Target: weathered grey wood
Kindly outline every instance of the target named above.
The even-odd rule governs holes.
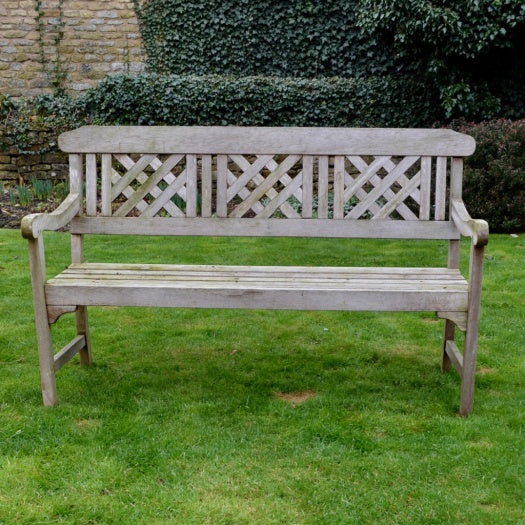
[[[347,201],[355,194],[360,200],[364,200],[369,194],[360,186],[368,181],[376,187],[382,185],[382,179],[377,175],[377,171],[383,167],[389,171],[395,168],[395,164],[392,162],[390,157],[376,157],[373,162],[369,165],[359,156],[346,156],[359,171],[364,176],[359,180],[360,176],[356,177],[355,183],[351,179],[347,184],[347,188],[345,192],[345,201]],[[405,220],[417,220],[416,215],[402,202],[398,205],[397,210]],[[381,209],[375,202],[371,202],[369,206],[369,211],[375,215],[379,214]],[[385,198],[390,199],[396,194],[388,187],[383,194]],[[419,203],[419,194],[416,188],[410,195]],[[409,182],[407,176],[401,175],[398,180],[405,184]]]
[[[92,364],[91,342],[90,339],[88,315],[87,308],[84,306],[74,306],[75,316],[75,323],[77,336],[84,336],[84,346],[79,350],[80,364],[83,366],[87,366]],[[72,264],[82,264],[84,261],[84,236],[82,235],[71,234],[71,244]]]
[[[334,157],[334,176],[333,219],[344,219],[344,206],[345,202],[344,195],[345,156],[339,155]]]
[[[451,217],[461,234],[472,238],[473,244],[477,246],[485,246],[488,242],[489,231],[487,221],[476,219],[472,219],[468,213],[462,201],[456,199],[452,199],[451,204]]]
[[[180,191],[187,182],[187,169],[183,170],[176,179],[174,176],[172,182],[161,193],[160,189],[157,196],[150,205],[148,205],[142,210],[141,217],[153,217],[163,208],[167,209],[173,217],[185,217],[185,213],[171,202],[171,198],[180,192]],[[149,188],[145,188],[145,194],[154,192],[151,184]],[[140,195],[137,195],[134,202],[141,199]],[[130,210],[122,210],[127,214]],[[121,213],[115,213],[115,217]],[[196,190],[192,190],[194,194]],[[195,194],[192,198],[196,198]]]
[[[361,201],[352,209],[347,217],[356,219],[369,209],[371,203],[375,202],[378,198],[382,196],[399,177],[418,160],[418,157],[410,156],[405,156],[399,163],[382,181],[382,183],[369,192],[366,198]]]
[[[142,184],[114,214],[114,216],[122,217],[127,215],[142,199],[156,188],[158,183],[166,177],[173,167],[177,165],[182,159],[183,155],[172,155],[166,159],[158,169],[148,177],[146,181]],[[176,179],[175,184],[182,184],[186,179],[187,170]]]
[[[217,155],[217,200],[216,211],[217,217],[228,217],[227,207],[228,201],[227,197],[228,177],[229,172],[228,167],[228,159],[227,155]]]
[[[134,163],[122,177],[112,186],[111,193],[111,201],[115,200],[134,180],[138,178],[156,157],[153,153],[152,154],[144,155]],[[177,162],[181,159],[181,155],[175,157]],[[173,156],[171,156],[172,160]]]
[[[297,189],[301,187],[303,176],[301,171],[292,181],[292,178],[285,188],[275,195],[275,197],[265,206],[263,211],[257,215],[257,217],[264,218],[270,218],[277,209],[281,209],[287,217],[294,218],[298,218],[299,214],[294,210],[289,207],[287,210],[284,206]]]
[[[396,193],[390,192],[392,196],[385,205],[381,207],[377,213],[373,215],[372,219],[386,219],[394,211],[399,208],[399,207],[403,202],[413,191],[416,188],[420,185],[420,175],[418,172],[411,180],[407,181],[406,185]]]
[[[295,183],[294,185],[292,179],[285,171],[279,180],[284,186],[288,186],[289,184],[293,184],[292,189],[292,195],[296,197],[299,202],[302,202],[302,185]],[[299,218],[300,216],[290,204],[286,200],[280,205],[280,209],[287,218]],[[272,187],[266,191],[265,195],[271,200],[275,199],[280,194]],[[272,156],[272,157],[266,165],[269,170],[275,171],[279,166]],[[264,177],[260,174],[258,174],[253,178],[257,185],[259,185],[264,181]],[[257,217],[261,212],[252,207],[252,210],[256,211]],[[299,175],[302,177],[302,169]]]
[[[330,276],[318,281],[298,278],[271,279],[260,277],[255,281],[242,281],[238,279],[224,279],[212,281],[196,277],[184,280],[175,278],[169,279],[163,276],[146,279],[141,275],[117,278],[109,273],[106,279],[94,278],[94,274],[89,274],[84,278],[80,275],[76,278],[58,276],[46,284],[46,297],[49,304],[60,304],[73,293],[80,304],[89,305],[167,306],[172,307],[225,308],[298,309],[346,310],[409,311],[466,310],[467,301],[467,284],[453,281],[447,284],[425,279],[392,281],[381,278],[335,280],[331,283]]]
[[[103,154],[101,157],[101,214],[104,216],[111,216],[112,212],[112,158],[111,154]]]
[[[83,335],[79,335],[58,352],[54,357],[54,368],[55,372],[57,371],[73,357],[83,348],[85,347],[85,339]]]
[[[418,205],[421,201],[419,188],[415,188],[410,195],[410,196]],[[391,158],[385,163],[385,167],[390,173],[395,167],[396,165]],[[410,180],[405,174],[401,174],[399,178],[398,177],[398,182],[402,185],[406,185]],[[403,217],[408,220],[415,220],[418,218],[407,218],[402,212],[402,210],[409,209],[401,206],[397,209]],[[388,192],[392,190],[387,190],[385,197],[389,198]],[[374,179],[371,180],[374,181]],[[377,185],[377,183],[374,184]]]
[[[44,247],[42,237],[28,239],[29,258],[33,293],[33,299],[38,348],[42,395],[44,406],[51,406],[56,404],[57,398],[56,382],[51,329],[48,322],[47,307],[44,289],[45,279],[46,281]]]
[[[196,155],[190,154],[186,156],[186,217],[196,217],[197,213],[197,160]]]
[[[456,239],[452,239],[449,241],[448,262],[448,268],[458,269],[460,264],[460,241]]]
[[[445,352],[449,361],[454,367],[462,379],[464,375],[463,357],[454,341],[448,339],[445,345]],[[465,413],[461,415],[466,415]]]
[[[96,217],[98,218],[76,217],[70,223],[71,232],[79,234],[123,234],[148,235],[231,236],[258,236],[350,238],[417,239],[459,239],[459,233],[454,224],[448,221],[439,222],[429,221],[356,220],[334,221],[330,219],[302,219],[218,218],[187,218],[183,220],[176,218],[147,218],[139,217],[113,218]]]
[[[230,157],[244,172],[236,179],[234,183],[229,186],[227,190],[227,200],[230,201],[245,187],[247,183],[251,181],[267,164],[273,157],[270,155],[259,156],[251,165],[246,158],[241,155],[231,155]]]
[[[313,156],[309,155],[304,155],[303,158],[302,181],[302,208],[301,212],[302,218],[313,218]]]
[[[178,153],[213,154],[231,153],[244,154],[291,154],[338,155],[350,153],[360,155],[395,155],[466,156],[472,154],[475,148],[475,142],[471,137],[446,129],[319,128],[233,127],[188,127],[86,126],[59,136],[59,146],[63,151],[78,153]]]
[[[255,202],[259,201],[287,171],[295,165],[300,158],[298,155],[290,155],[285,158],[281,164],[269,175],[251,192],[250,196],[232,210],[229,216],[239,218],[246,214],[252,207]]]
[[[463,165],[463,158],[451,158],[450,177],[450,207],[453,200],[462,200],[462,187]]]
[[[441,361],[440,365],[443,372],[447,372],[451,369],[452,363],[447,351],[447,344],[450,342],[454,342],[455,332],[455,326],[454,322],[448,319],[445,319],[445,323],[443,331],[443,343]]]
[[[464,332],[466,331],[467,323],[467,312],[445,312],[439,311],[436,312],[438,317],[451,321],[452,321],[455,326],[459,329]]]
[[[435,220],[440,221],[445,220],[446,208],[446,192],[447,178],[446,180],[447,161],[447,157],[437,157],[436,164],[436,172],[435,195]]]
[[[468,415],[472,412],[474,391],[477,346],[478,336],[478,329],[480,314],[481,292],[484,250],[484,246],[472,244],[469,265],[469,289],[468,312],[467,328],[465,336],[463,359],[463,371],[461,387],[460,414],[464,416]]]
[[[329,181],[329,157],[324,155],[318,158],[318,215],[319,219],[324,219],[328,218],[328,203]]]
[[[185,216],[180,209],[171,201],[166,199],[164,193],[159,187],[156,186],[151,189],[150,194],[155,200],[152,204],[155,204],[157,198],[161,197],[163,201],[163,205],[158,207],[157,212],[163,207],[172,217]],[[181,182],[176,183],[176,178],[170,171],[162,178],[172,188],[175,183],[179,188],[175,191],[185,200],[185,190]],[[122,154],[115,154],[114,156],[125,168],[129,170],[133,168],[135,163],[128,155]],[[148,203],[144,200],[140,200],[134,207],[143,214],[149,207]],[[149,164],[155,171],[162,167],[162,163],[157,157],[153,156]],[[135,193],[131,186],[128,186],[122,190],[122,194],[128,199],[132,197]],[[148,176],[143,172],[137,175],[136,180],[142,184],[148,181]],[[121,179],[120,175],[113,170],[112,183],[117,184]]]
[[[55,213],[26,216],[21,231],[29,240],[44,404],[56,403],[55,371],[78,352],[82,364],[91,364],[87,307],[91,305],[320,310],[433,311],[445,319],[442,366],[444,371],[454,365],[462,377],[460,413],[466,416],[472,409],[479,314],[483,250],[489,236],[485,221],[471,219],[461,199],[463,157],[475,150],[472,138],[447,130],[343,129],[331,128],[145,127],[87,127],[62,135],[59,142],[70,154],[71,193]],[[83,262],[83,235],[88,233],[154,235],[284,236],[334,238],[440,239],[449,240],[448,268],[375,268],[176,265],[148,265]],[[46,283],[41,231],[61,228],[71,220],[72,265]],[[77,337],[53,358],[49,321],[68,311],[75,311]],[[459,272],[459,234],[473,238],[468,283]],[[97,155],[101,153],[101,216],[97,218]],[[463,357],[454,341],[455,326],[467,330]],[[85,163],[87,217],[80,217],[83,185],[83,153],[87,153]],[[450,157],[450,219],[446,220],[447,157]],[[176,194],[187,203],[184,212],[171,201]],[[357,203],[345,217],[345,204],[356,196]],[[417,216],[404,201],[409,198],[420,207]],[[114,159],[128,171],[122,176],[112,165]],[[432,218],[430,197],[432,186],[436,193]],[[199,218],[197,200],[199,181],[202,199]],[[291,205],[290,198],[302,205],[300,213]],[[213,190],[214,166],[217,180],[215,203]],[[329,195],[333,197],[333,216],[329,211]],[[155,216],[164,209],[172,218]],[[278,210],[286,219],[271,219]],[[434,161],[436,177],[433,187],[432,170]],[[176,165],[184,159],[185,169]],[[419,160],[419,172],[412,168]],[[314,198],[314,180],[318,182]]]
[[[81,208],[82,198],[82,193],[70,193],[58,208],[51,213],[47,214],[43,213],[31,214],[24,217],[21,222],[21,232],[23,237],[27,239],[36,239],[46,230],[57,230],[64,227],[77,215]]]
[[[420,172],[421,174],[420,197],[420,211],[419,218],[422,220],[429,220],[430,216],[431,181],[431,157],[423,156],[421,159],[421,168]]]
[[[211,217],[212,213],[212,155],[202,155],[201,160],[201,217]]]
[[[75,194],[83,194],[83,184],[84,180],[83,173],[83,162],[82,155],[76,154],[69,154],[69,177],[70,193]]]
[[[97,172],[96,155],[92,154],[86,154],[86,176],[85,180],[86,196],[86,214],[89,216],[96,216],[97,212]]]
[[[76,312],[78,308],[76,305],[51,306],[50,306],[48,304],[47,308],[48,320],[48,324],[53,325],[63,314],[69,313]]]

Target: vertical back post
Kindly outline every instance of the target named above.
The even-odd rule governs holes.
[[[101,212],[103,216],[111,216],[112,212],[112,206],[111,208],[112,198],[111,192],[112,188],[111,174],[112,172],[112,154],[102,154],[101,179]]]

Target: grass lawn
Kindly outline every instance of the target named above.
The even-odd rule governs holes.
[[[0,231],[0,524],[70,523],[75,524],[444,524],[525,524],[525,237],[492,236],[487,250],[474,413],[470,418],[458,418],[459,379],[456,373],[441,374],[439,367],[442,325],[432,314],[92,308],[90,313],[94,366],[81,369],[76,358],[58,373],[59,405],[52,409],[42,408],[26,246],[18,231]],[[338,240],[110,238],[98,236],[87,243],[87,261],[119,259],[134,262],[227,263],[233,264],[416,265],[444,264],[447,246],[440,242],[393,242]],[[48,234],[46,240],[49,272],[57,272],[67,264],[69,240],[66,234]],[[57,349],[74,336],[72,316],[65,315],[54,328]],[[467,265],[468,244],[463,245],[463,263]]]

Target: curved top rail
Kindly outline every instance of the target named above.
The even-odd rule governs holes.
[[[366,155],[468,156],[475,151],[475,140],[470,136],[446,129],[349,128],[297,127],[286,127],[186,126],[86,126],[61,134],[59,138],[59,146],[62,151],[73,153],[132,153],[259,154]]]

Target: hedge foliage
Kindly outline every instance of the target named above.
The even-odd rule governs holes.
[[[464,198],[471,215],[488,221],[491,231],[502,232],[525,231],[525,120],[514,121],[502,119],[477,124],[462,122],[453,123],[453,127],[458,131],[469,134],[475,138],[477,145],[475,153],[466,160],[463,190]]]
[[[326,0],[322,2],[307,0],[286,1],[282,0],[206,0],[195,2],[180,0],[134,0],[151,71],[160,73],[208,75],[219,74],[243,76],[257,75],[307,78],[340,76],[347,77],[384,73],[394,60],[384,49],[379,49],[373,37],[361,35],[356,23],[356,0]]]
[[[433,103],[441,109],[447,119],[462,117],[479,120],[501,116],[525,119],[525,2],[521,0],[443,0],[428,2],[417,0],[326,0],[320,3],[309,0],[204,0],[197,2],[182,0],[134,0],[150,71],[165,74],[263,76],[311,78],[331,77],[356,78],[404,76],[411,75],[435,95]]]
[[[142,74],[107,77],[78,102],[84,105],[84,112],[102,123],[153,125],[157,124],[186,125],[259,125],[282,126],[428,126],[443,116],[433,102],[433,94],[412,77],[373,77],[365,79],[349,79],[337,78],[315,79],[266,77],[237,77],[214,75],[203,76]]]

